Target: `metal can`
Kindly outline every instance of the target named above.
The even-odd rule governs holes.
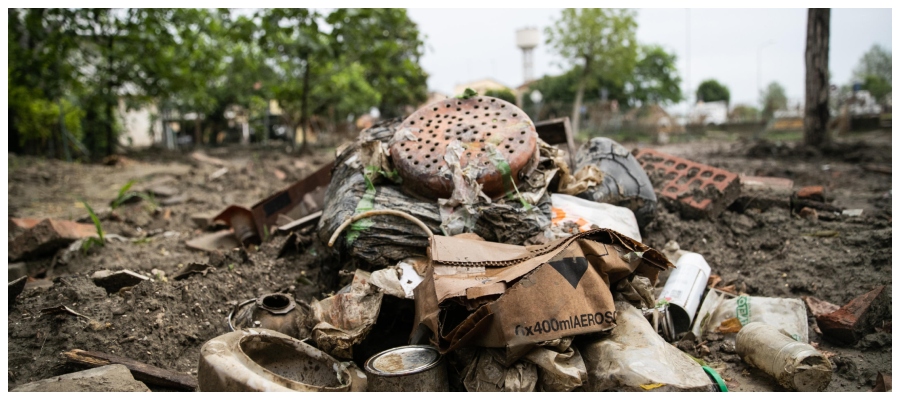
[[[677,259],[676,266],[669,277],[659,297],[659,301],[664,301],[669,304],[668,311],[674,326],[674,332],[678,334],[689,330],[706,288],[711,271],[710,267],[701,255],[693,252],[685,252]]]
[[[368,359],[365,364],[365,369],[368,381],[367,391],[378,392],[442,392],[449,391],[449,385],[446,368],[443,358],[436,347],[424,345],[410,345],[389,349],[379,353]]]

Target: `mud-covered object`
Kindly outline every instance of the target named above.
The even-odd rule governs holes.
[[[371,148],[371,141],[379,141],[386,147],[393,138],[400,119],[386,121],[361,132],[358,140],[338,150],[331,181],[326,192],[327,203],[317,228],[320,239],[326,243],[340,224],[363,209],[403,211],[422,221],[435,234],[440,235],[442,219],[437,201],[421,199],[404,191],[402,186],[392,181],[383,174],[370,174],[369,183],[365,175],[366,167],[363,161],[363,150]],[[342,233],[334,246],[337,251],[375,267],[387,267],[409,257],[424,257],[428,240],[421,228],[412,222],[398,217],[381,215],[357,221]],[[477,203],[480,214],[472,231],[488,241],[512,244],[521,244],[531,237],[541,234],[550,225],[551,205],[550,196],[545,191],[535,204],[523,204],[519,197],[507,196],[489,203]],[[518,190],[523,191],[526,187],[520,186]],[[385,171],[388,176],[391,171]]]
[[[653,220],[656,210],[657,198],[649,178],[639,163],[628,150],[616,142],[607,138],[598,137],[592,139],[580,147],[576,154],[576,173],[582,168],[593,165],[600,169],[603,174],[602,184],[590,187],[576,196],[590,200],[630,208],[634,213],[640,228],[644,228],[647,224]]]
[[[616,302],[617,314],[617,325],[608,337],[588,338],[578,345],[582,357],[587,370],[587,381],[583,387],[585,391],[659,391],[663,392],[678,391],[705,392],[712,391],[713,385],[701,366],[686,354],[663,339],[643,316],[641,312],[627,302]]]

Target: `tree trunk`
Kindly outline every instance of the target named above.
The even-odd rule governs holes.
[[[806,73],[806,88],[804,126],[804,143],[808,145],[821,148],[827,145],[830,141],[827,129],[827,125],[829,117],[828,102],[829,93],[828,68],[830,9],[811,9],[808,12],[807,40],[805,57]]]
[[[202,135],[200,121],[200,114],[196,112],[196,117],[194,121],[194,143],[195,147],[199,147],[202,143]]]
[[[572,134],[577,136],[579,132],[580,113],[586,81],[589,73],[590,59],[586,57],[583,71],[579,81],[575,99],[573,106],[572,119]]]
[[[302,137],[302,144],[300,150],[301,154],[308,151],[308,146],[307,137],[310,127],[308,110],[309,106],[309,91],[310,69],[310,64],[308,54],[304,54],[304,59],[305,69],[303,79],[303,92],[301,106],[301,124],[303,128]]]
[[[115,148],[114,115],[114,108],[117,102],[112,76],[113,72],[113,56],[114,36],[108,33],[107,38],[107,64],[106,89],[107,93],[106,106],[106,156],[113,155]]]

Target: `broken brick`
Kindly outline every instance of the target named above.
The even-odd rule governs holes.
[[[659,198],[680,213],[682,217],[695,219],[704,218],[715,218],[740,196],[741,184],[738,175],[728,171],[659,152],[651,149],[640,149],[635,151],[635,157],[648,174]]]
[[[96,227],[90,224],[85,224],[62,220],[44,219],[28,228],[9,242],[9,259],[13,261],[35,257],[52,252],[60,248],[64,247],[77,240],[89,237],[97,237]],[[9,223],[19,225],[11,218]]]
[[[884,320],[890,305],[884,285],[879,287],[854,299],[836,311],[815,318],[817,323],[825,338],[842,344],[853,344],[870,332]]]
[[[802,296],[802,298],[806,304],[809,309],[810,313],[815,317],[817,317],[831,313],[841,308],[834,304],[817,298],[812,296]]]
[[[807,186],[800,189],[797,193],[797,197],[801,199],[811,200],[823,202],[825,201],[824,192],[824,188],[821,186]]]

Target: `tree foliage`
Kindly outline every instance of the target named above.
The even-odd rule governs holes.
[[[384,116],[400,115],[427,97],[426,75],[419,64],[424,39],[404,10],[392,9],[351,10],[265,9],[251,15],[220,9],[9,9],[9,37],[10,137],[13,151],[39,152],[51,145],[58,154],[64,130],[76,141],[82,141],[96,158],[114,151],[123,122],[118,119],[120,102],[131,108],[154,105],[162,115],[177,119],[192,114],[199,117],[189,122],[194,129],[196,146],[227,127],[226,111],[238,107],[259,118],[274,98],[284,111],[282,123],[295,128],[304,124],[307,132],[313,119],[319,129],[333,129],[336,123],[378,107]]]
[[[630,81],[632,89],[629,97],[642,103],[652,102],[657,103],[676,103],[682,100],[682,96],[680,87],[681,79],[678,75],[676,65],[676,55],[667,53],[662,47],[655,45],[641,46],[638,60]]]
[[[775,111],[782,110],[787,107],[787,98],[785,88],[776,82],[771,82],[760,94],[760,101],[762,108],[762,116],[767,119],[769,119],[773,117]]]
[[[506,101],[515,104],[516,102],[516,96],[511,90],[507,89],[490,89],[485,91],[482,95],[487,96],[495,97]]]
[[[855,78],[859,80],[864,80],[869,76],[873,76],[878,77],[887,82],[891,82],[892,76],[892,56],[890,51],[886,50],[878,44],[874,44],[861,58],[853,72]]]
[[[615,84],[625,84],[637,61],[637,49],[635,12],[625,9],[594,9],[564,9],[561,18],[545,30],[547,44],[570,64],[581,68],[581,74],[578,81],[572,115],[573,131],[578,132],[579,115],[585,88],[600,76]]]
[[[696,92],[696,98],[700,101],[708,102],[723,101],[729,104],[730,98],[730,92],[726,86],[713,79],[702,81]]]

